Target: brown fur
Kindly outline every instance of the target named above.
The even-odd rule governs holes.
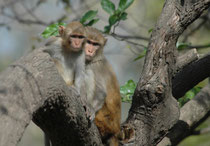
[[[49,53],[53,60],[59,73],[62,77],[68,86],[74,86],[79,93],[81,91],[81,87],[84,83],[83,78],[84,78],[85,64],[85,55],[83,50],[83,46],[85,41],[85,29],[81,23],[76,21],[70,23],[65,27],[61,26],[59,27],[59,31],[60,37],[53,37],[47,42],[45,46],[46,46],[45,52]],[[77,34],[84,35],[84,43],[83,41],[81,47],[77,48],[75,52],[72,45],[70,41],[70,35],[74,35],[72,34]],[[50,139],[46,139],[47,142]]]
[[[109,143],[110,146],[118,146],[118,139],[117,137],[120,132],[120,128],[121,110],[121,97],[120,95],[118,81],[117,81],[115,73],[112,70],[111,66],[107,65],[104,67],[106,67],[108,71],[105,73],[110,76],[109,77],[107,80],[106,84],[107,88],[107,95],[105,99],[105,102],[102,108],[96,113],[95,122],[95,123],[99,130],[103,140],[105,140],[105,141],[110,138]]]
[[[62,45],[65,52],[73,51],[71,47],[73,47],[70,44],[69,39],[70,41],[70,34],[84,35],[85,37],[85,29],[81,23],[77,21],[72,21],[74,22],[69,23],[66,27],[60,26],[59,31],[59,33],[62,38]]]
[[[101,47],[96,53],[96,54],[93,59],[89,62],[91,65],[96,67],[92,67],[97,74],[96,75],[105,80],[106,91],[106,95],[103,107],[96,113],[95,122],[96,126],[97,126],[102,137],[103,143],[104,143],[110,146],[118,146],[119,144],[118,140],[118,136],[120,132],[121,109],[121,99],[119,85],[115,74],[113,71],[111,66],[107,61],[103,54],[103,48],[106,42],[106,40],[102,34],[96,29],[91,27],[87,27],[86,30],[86,35],[88,40],[91,40],[97,42],[101,45]]]

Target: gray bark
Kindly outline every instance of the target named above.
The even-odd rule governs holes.
[[[0,74],[0,83],[1,81],[0,90],[0,118],[0,146],[15,146],[22,136],[25,129],[33,117],[33,121],[49,136],[52,141],[53,146],[85,145],[100,145],[101,143],[97,129],[94,124],[89,123],[85,116],[83,107],[77,105],[82,105],[79,97],[72,88],[68,89],[63,80],[55,68],[54,64],[47,53],[43,53],[41,49],[39,49],[17,61]]]
[[[175,46],[178,38],[186,28],[190,24],[201,15],[202,12],[209,7],[210,0],[201,1],[195,0],[184,1],[170,0],[166,0],[161,15],[155,28],[153,31],[149,44],[146,56],[141,78],[134,93],[132,105],[129,114],[128,118],[125,124],[129,124],[135,126],[135,139],[134,143],[137,145],[156,145],[165,135],[172,126],[176,123],[179,118],[179,110],[176,99],[172,95],[172,76],[177,68],[175,65],[176,57],[176,48]]]
[[[188,136],[192,134],[193,130],[205,119],[210,115],[210,85],[208,85],[202,89],[194,98],[187,103],[181,108],[179,120],[176,124],[167,135],[158,145],[158,146],[175,145],[176,145],[182,140]]]

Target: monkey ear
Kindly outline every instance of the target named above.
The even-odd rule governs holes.
[[[61,37],[64,36],[65,26],[59,26],[59,33]]]

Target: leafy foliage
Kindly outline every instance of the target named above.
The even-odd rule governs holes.
[[[182,98],[178,99],[178,100],[180,107],[181,107],[190,100],[194,98],[196,94],[200,92],[201,88],[202,87],[195,87],[197,86],[194,87],[190,90],[187,92],[186,93]]]
[[[95,11],[91,10],[87,12],[86,12],[80,20],[81,23],[85,26],[91,26],[99,21],[99,19],[97,18],[95,19],[96,16],[98,12],[97,10]]]
[[[61,26],[66,26],[66,24],[61,22],[59,23],[52,24],[47,27],[46,28],[42,33],[43,34],[41,34],[43,38],[47,38],[51,36],[57,36],[58,34],[58,27]]]
[[[135,0],[120,0],[119,7],[118,9],[121,11],[125,11],[133,2]]]
[[[109,25],[105,26],[104,28],[104,32],[106,33],[110,33],[112,26],[113,26],[118,23],[122,20],[126,20],[127,18],[127,13],[125,11],[133,2],[135,0],[120,0],[119,4],[118,5],[118,9],[115,9],[115,7],[114,3],[113,3],[109,0],[101,0],[101,5],[105,12],[106,11],[109,15],[110,13],[109,20]]]
[[[122,102],[127,102],[131,103],[132,99],[132,97],[136,88],[137,84],[138,83],[136,83],[132,80],[128,80],[125,84],[120,87],[120,91],[122,98]],[[198,87],[196,86],[194,87],[186,93],[183,97],[178,100],[180,107],[181,107],[190,100],[194,98],[197,93],[199,93],[202,87]]]
[[[120,87],[120,91],[122,98],[122,102],[131,102],[132,101],[132,97],[133,95],[137,84],[132,80],[129,80],[125,83],[126,84]]]
[[[118,23],[122,20],[126,20],[127,18],[127,14],[125,11],[133,2],[135,0],[120,0],[119,4],[118,5],[118,9],[115,8],[115,4],[109,0],[101,0],[101,5],[103,10],[107,12],[110,16],[109,15],[108,25],[104,27],[104,33],[110,33],[112,27]],[[98,11],[90,10],[87,12],[86,12],[80,20],[81,23],[85,26],[91,26],[98,22],[100,18],[96,18]],[[61,23],[52,24],[47,27],[42,34],[43,39],[44,38],[47,38],[51,36],[55,36],[58,35],[58,28],[60,25],[64,25],[65,26],[66,24],[61,22]],[[63,0],[63,2],[67,2],[64,0]]]
[[[107,0],[101,0],[101,5],[104,10],[111,15],[114,14],[115,8],[115,6],[111,1]]]

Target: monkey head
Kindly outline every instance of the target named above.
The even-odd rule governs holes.
[[[91,61],[98,56],[102,55],[103,51],[103,48],[106,43],[107,39],[104,37],[100,31],[94,28],[90,27],[86,27],[86,40],[87,38],[85,45],[85,51],[86,59],[87,61]]]
[[[72,51],[77,52],[83,49],[83,46],[85,42],[85,38],[86,32],[85,34],[85,29],[81,23],[76,21],[74,22],[69,23],[66,27],[62,26],[59,26],[59,33],[62,38],[63,41],[62,44],[66,50],[67,49],[68,51]]]

